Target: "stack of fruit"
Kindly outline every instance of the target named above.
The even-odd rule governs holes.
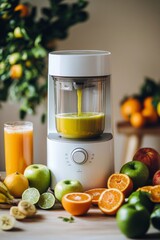
[[[121,109],[121,114],[124,120],[130,123],[133,127],[140,128],[147,125],[152,125],[158,123],[160,118],[160,85],[156,83],[152,80],[147,78],[145,82],[142,86],[139,94],[136,94],[132,96],[128,96],[124,98],[121,102],[120,111]]]
[[[119,172],[110,175],[104,188],[95,188],[84,191],[82,184],[77,180],[63,180],[58,182],[55,187],[53,192],[50,188],[51,178],[50,171],[47,166],[40,164],[35,164],[28,166],[25,170],[24,175],[19,173],[14,173],[7,176],[1,184],[0,191],[6,198],[0,198],[0,202],[10,205],[10,214],[0,215],[0,228],[4,230],[11,229],[14,225],[16,219],[21,220],[27,217],[32,217],[36,212],[36,208],[40,208],[45,210],[50,209],[57,209],[57,204],[64,208],[68,212],[71,214],[70,223],[75,219],[71,216],[80,216],[86,214],[92,205],[94,205],[96,209],[98,207],[103,214],[116,217],[117,225],[122,233],[126,236],[130,238],[140,237],[146,234],[150,226],[150,222],[157,230],[160,230],[160,155],[154,148],[140,148],[135,154],[130,162],[125,163],[121,168]],[[18,198],[18,202],[16,206],[11,206],[16,203],[14,198]]]

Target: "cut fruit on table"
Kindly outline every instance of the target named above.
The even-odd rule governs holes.
[[[101,194],[99,199],[98,204],[99,207],[102,212],[108,215],[115,215],[117,211],[121,206],[124,202],[125,198],[124,194],[118,189],[114,188],[109,188],[111,189],[107,189]]]
[[[42,209],[46,209],[44,210],[49,209],[50,209],[54,206],[55,202],[55,198],[53,194],[49,192],[47,192],[42,194],[41,195],[39,199],[38,204],[38,206]]]
[[[25,215],[27,216],[25,217],[30,217],[36,214],[36,210],[37,212],[35,205],[27,201],[23,200],[21,200],[18,205],[18,207],[19,211],[23,213]]]
[[[133,182],[132,180],[128,175],[120,173],[115,173],[111,175],[110,176],[108,179],[107,184],[108,188],[114,188],[118,189],[124,193],[125,197],[130,196],[128,195],[132,192],[133,188]]]
[[[69,212],[71,215],[76,216],[82,215],[86,213],[89,209],[91,205],[92,201],[92,197],[88,194],[83,192],[75,192],[73,193],[69,193],[63,196],[62,200],[62,204],[65,210]]]
[[[160,203],[160,185],[156,185],[152,187],[151,190],[151,201],[156,203]]]
[[[7,231],[12,229],[15,225],[15,218],[12,216],[5,214],[4,214],[0,216],[0,229],[3,230]]]
[[[92,199],[92,203],[93,205],[97,205],[98,203],[99,198],[102,192],[106,190],[108,188],[93,188],[95,189],[90,189],[84,192],[86,193],[90,195],[91,195]]]
[[[12,206],[10,209],[10,215],[14,217],[14,218],[18,220],[22,220],[22,219],[26,218],[26,215],[19,211],[19,208],[16,206]]]
[[[150,194],[151,194],[151,190],[153,186],[147,185],[149,186],[144,186],[137,189],[137,191],[141,191],[148,192]]]
[[[137,191],[148,192],[150,197],[150,200],[155,203],[160,203],[160,185],[150,186],[149,184],[148,186],[144,186],[140,188],[137,189]]]
[[[22,195],[22,200],[24,200],[28,201],[33,204],[39,203],[38,202],[40,198],[40,194],[39,191],[35,188],[31,187],[33,188],[29,188],[24,191]]]

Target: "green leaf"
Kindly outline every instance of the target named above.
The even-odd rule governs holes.
[[[40,35],[38,35],[35,40],[34,43],[35,47],[38,47],[40,44],[42,40],[42,36]]]
[[[71,215],[69,218],[60,216],[59,218],[63,220],[65,222],[73,223],[75,220]]]

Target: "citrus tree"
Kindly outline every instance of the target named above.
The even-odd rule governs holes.
[[[71,3],[67,3],[63,0],[49,0],[49,7],[44,7],[40,9],[41,13],[41,17],[37,19],[37,7],[33,6],[31,1],[24,4],[17,0],[0,0],[0,102],[10,99],[20,102],[20,118],[23,119],[28,114],[35,114],[37,106],[45,100],[47,95],[47,87],[46,59],[47,53],[56,49],[55,40],[60,39],[64,39],[67,37],[69,28],[79,22],[87,21],[88,15],[85,9],[87,5],[87,1],[83,0],[77,0]],[[43,114],[42,121],[44,121],[45,114]]]

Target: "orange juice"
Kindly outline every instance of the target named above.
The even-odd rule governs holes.
[[[98,136],[103,133],[105,124],[105,118],[104,113],[97,113],[88,112],[84,113],[81,113],[80,116],[78,114],[74,113],[68,114],[70,113],[64,114],[60,114],[56,115],[56,127],[61,136],[68,138],[90,138]]]
[[[4,129],[4,137],[5,151],[5,155],[6,173],[7,175],[17,171],[23,174],[24,171],[27,166],[33,163],[33,128],[32,123],[28,122],[12,122],[14,123],[9,123],[5,124]]]

